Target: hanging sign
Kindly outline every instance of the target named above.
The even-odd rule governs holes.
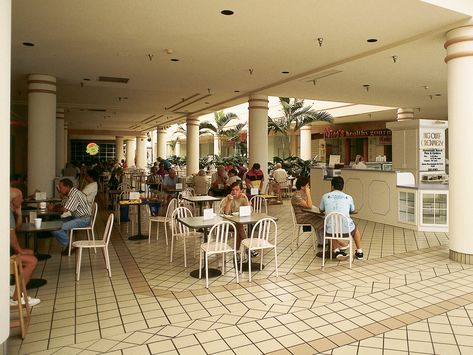
[[[86,148],[86,153],[90,155],[97,155],[99,152],[99,146],[95,143],[89,143]]]
[[[419,166],[419,171],[445,171],[445,131],[443,128],[439,129],[431,128],[424,128],[419,130]]]

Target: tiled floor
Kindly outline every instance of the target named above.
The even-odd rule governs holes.
[[[82,261],[81,281],[75,282],[75,257],[61,257],[54,242],[51,247],[52,259],[40,262],[35,276],[47,278],[48,284],[32,293],[43,301],[33,309],[31,325],[23,342],[15,331],[9,339],[9,353],[54,354],[219,354],[374,354],[473,354],[473,282],[473,268],[448,260],[448,236],[443,233],[423,233],[359,220],[366,261],[355,261],[351,271],[345,262],[329,261],[324,271],[312,248],[309,233],[302,234],[298,248],[291,244],[292,224],[288,201],[282,205],[269,206],[269,213],[279,218],[278,250],[279,278],[275,277],[274,258],[270,252],[264,259],[265,269],[253,273],[253,282],[249,284],[247,272],[241,275],[241,283],[236,285],[232,263],[228,262],[226,275],[210,280],[210,289],[205,289],[205,280],[191,278],[188,273],[197,268],[198,260],[193,258],[194,250],[188,249],[188,267],[184,269],[182,244],[176,244],[174,262],[169,264],[169,251],[162,229],[158,240],[134,242],[126,240],[127,226],[123,224],[114,228],[111,247],[112,279],[108,278],[101,254],[86,253]],[[99,231],[103,231],[107,212],[102,210],[98,224]]]

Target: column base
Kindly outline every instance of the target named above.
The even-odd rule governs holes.
[[[457,252],[453,250],[450,249],[449,252],[449,259],[464,264],[473,264],[473,254],[468,254]]]

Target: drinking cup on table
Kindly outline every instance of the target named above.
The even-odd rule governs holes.
[[[34,224],[36,229],[39,229],[41,226],[42,219],[40,218],[35,218],[34,220]]]

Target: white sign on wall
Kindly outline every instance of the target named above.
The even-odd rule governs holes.
[[[445,132],[444,128],[437,129],[435,128],[424,128],[419,131],[420,138],[419,143],[419,171],[445,171]]]

